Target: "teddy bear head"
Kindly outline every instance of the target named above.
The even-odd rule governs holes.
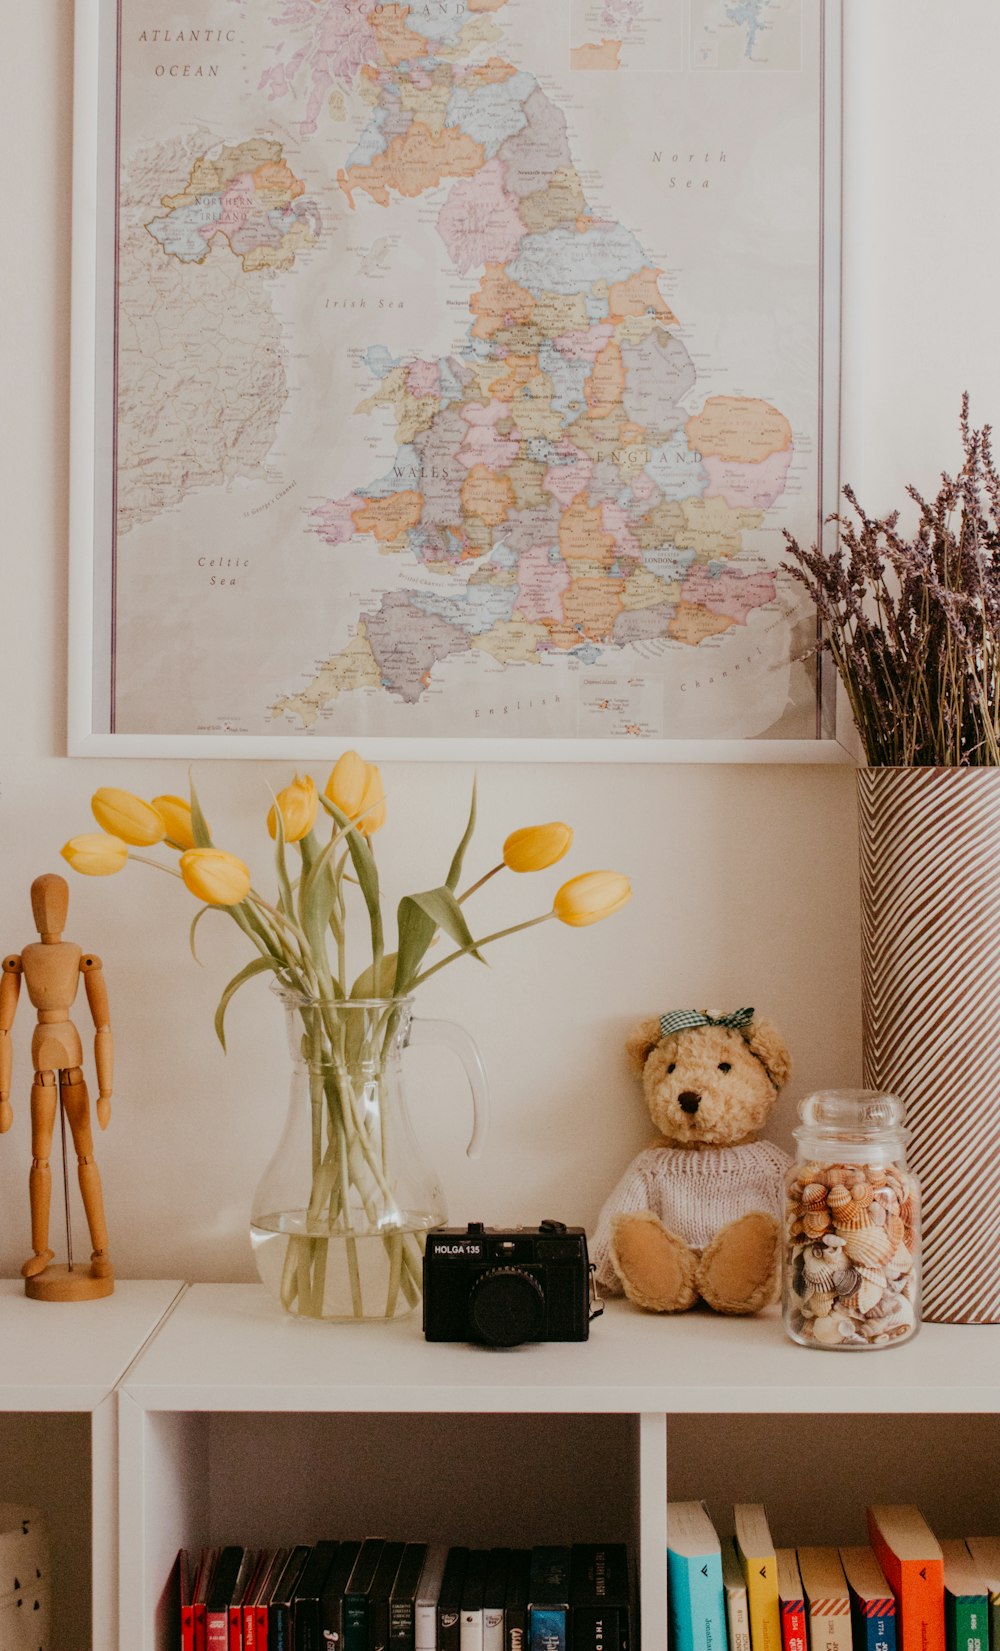
[[[631,1067],[642,1077],[645,1098],[652,1119],[669,1145],[693,1148],[738,1145],[758,1137],[790,1072],[790,1058],[782,1037],[768,1022],[755,1018],[752,1011],[740,1011],[731,1017],[702,1015],[649,1017],[637,1027],[625,1045]],[[674,1029],[672,1023],[680,1018],[702,1022]]]

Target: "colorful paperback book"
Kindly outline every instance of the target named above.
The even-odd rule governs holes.
[[[321,1615],[323,1590],[337,1552],[338,1544],[333,1541],[322,1541],[314,1545],[298,1583],[294,1602],[293,1639],[294,1651],[324,1651]]]
[[[897,1602],[897,1641],[900,1651],[945,1651],[943,1560],[940,1544],[916,1507],[904,1504],[880,1505],[867,1508],[869,1540]]]
[[[244,1548],[234,1545],[229,1545],[222,1548],[215,1566],[206,1600],[205,1621],[205,1651],[228,1651],[229,1633],[229,1610],[244,1557]]]
[[[896,1608],[895,1599],[872,1549],[866,1545],[840,1548],[839,1552],[849,1589],[851,1605],[852,1639],[854,1651],[896,1651]]]
[[[504,1624],[504,1651],[525,1651],[528,1634],[528,1603],[531,1555],[528,1549],[515,1549],[511,1552],[505,1601]]]
[[[392,1651],[416,1651],[416,1619],[417,1597],[428,1553],[426,1543],[407,1543],[404,1549],[389,1602],[389,1644]]]
[[[990,1646],[1000,1651],[1000,1539],[989,1537],[971,1537],[966,1539],[966,1546],[983,1579],[989,1598],[989,1634]]]
[[[437,1611],[443,1577],[449,1551],[445,1544],[434,1544],[427,1549],[427,1556],[421,1576],[416,1599],[415,1622],[416,1651],[437,1651]]]
[[[539,1546],[532,1549],[529,1580],[528,1625],[530,1651],[567,1651],[571,1549],[563,1546]]]
[[[776,1560],[779,1606],[783,1651],[808,1651],[806,1608],[804,1591],[795,1550],[786,1548],[776,1548]]]
[[[721,1555],[722,1573],[725,1596],[729,1651],[751,1651],[750,1624],[747,1589],[741,1565],[734,1546],[727,1542],[722,1544]]]
[[[760,1504],[739,1504],[734,1507],[735,1541],[747,1588],[751,1640],[753,1651],[781,1651],[780,1613],[778,1603],[776,1557],[764,1507]]]
[[[483,1651],[504,1651],[504,1614],[508,1568],[510,1559],[510,1550],[506,1548],[493,1548],[489,1554],[483,1593]]]
[[[461,1606],[464,1577],[470,1550],[464,1545],[450,1547],[442,1581],[437,1610],[437,1651],[459,1651],[461,1627]]]
[[[571,1651],[629,1651],[631,1643],[630,1628],[630,1580],[627,1550],[623,1544],[577,1544],[572,1548],[570,1582],[570,1621]],[[724,1640],[719,1650],[724,1651]]]
[[[335,1648],[342,1651],[343,1643],[343,1623],[344,1595],[361,1549],[361,1541],[354,1540],[340,1543],[334,1562],[323,1588],[320,1613],[321,1629],[320,1644],[325,1651]]]
[[[941,1542],[943,1556],[945,1625],[947,1651],[989,1651],[989,1590],[964,1541]]]
[[[797,1549],[799,1569],[806,1603],[811,1651],[852,1651],[853,1640],[850,1610],[850,1593],[837,1547],[817,1546]]]
[[[667,1513],[667,1571],[668,1641],[671,1651],[726,1651],[725,1598],[723,1587],[720,1541],[703,1502],[668,1502]]]

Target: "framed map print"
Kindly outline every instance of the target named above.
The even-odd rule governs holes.
[[[79,753],[320,757],[361,741],[374,755],[635,760],[838,758],[829,688],[817,666],[815,612],[784,568],[784,530],[812,543],[837,499],[840,12],[831,0],[77,0],[76,31],[70,750]]]

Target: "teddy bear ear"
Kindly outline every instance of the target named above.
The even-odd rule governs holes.
[[[746,1033],[746,1041],[751,1052],[760,1060],[776,1088],[781,1089],[788,1080],[791,1072],[791,1059],[785,1042],[774,1026],[766,1020],[755,1019]]]
[[[638,1024],[626,1040],[625,1048],[627,1060],[631,1070],[638,1075],[642,1073],[649,1055],[661,1040],[660,1018],[651,1015]]]

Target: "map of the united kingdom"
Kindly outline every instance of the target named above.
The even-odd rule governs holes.
[[[608,81],[573,67],[569,3],[538,9],[525,0],[226,0],[157,29],[158,5],[127,0],[123,9],[122,172],[115,601],[117,730],[207,733],[642,738],[813,733],[814,691],[800,651],[802,614],[780,572],[781,528],[815,517],[816,383],[794,347],[809,318],[810,272],[777,269],[754,225],[781,179],[768,177],[759,202],[748,194],[767,148],[767,100],[742,152],[732,145],[733,113],[697,109],[704,78],[670,57],[637,98],[650,135],[637,128],[632,76],[611,77],[624,101],[607,107]],[[155,629],[184,636],[175,694],[154,693],[144,661]],[[782,118],[789,137],[811,118],[816,86],[799,73]],[[811,250],[816,222],[799,229],[777,211],[775,236]],[[613,0],[626,33],[651,0]]]

